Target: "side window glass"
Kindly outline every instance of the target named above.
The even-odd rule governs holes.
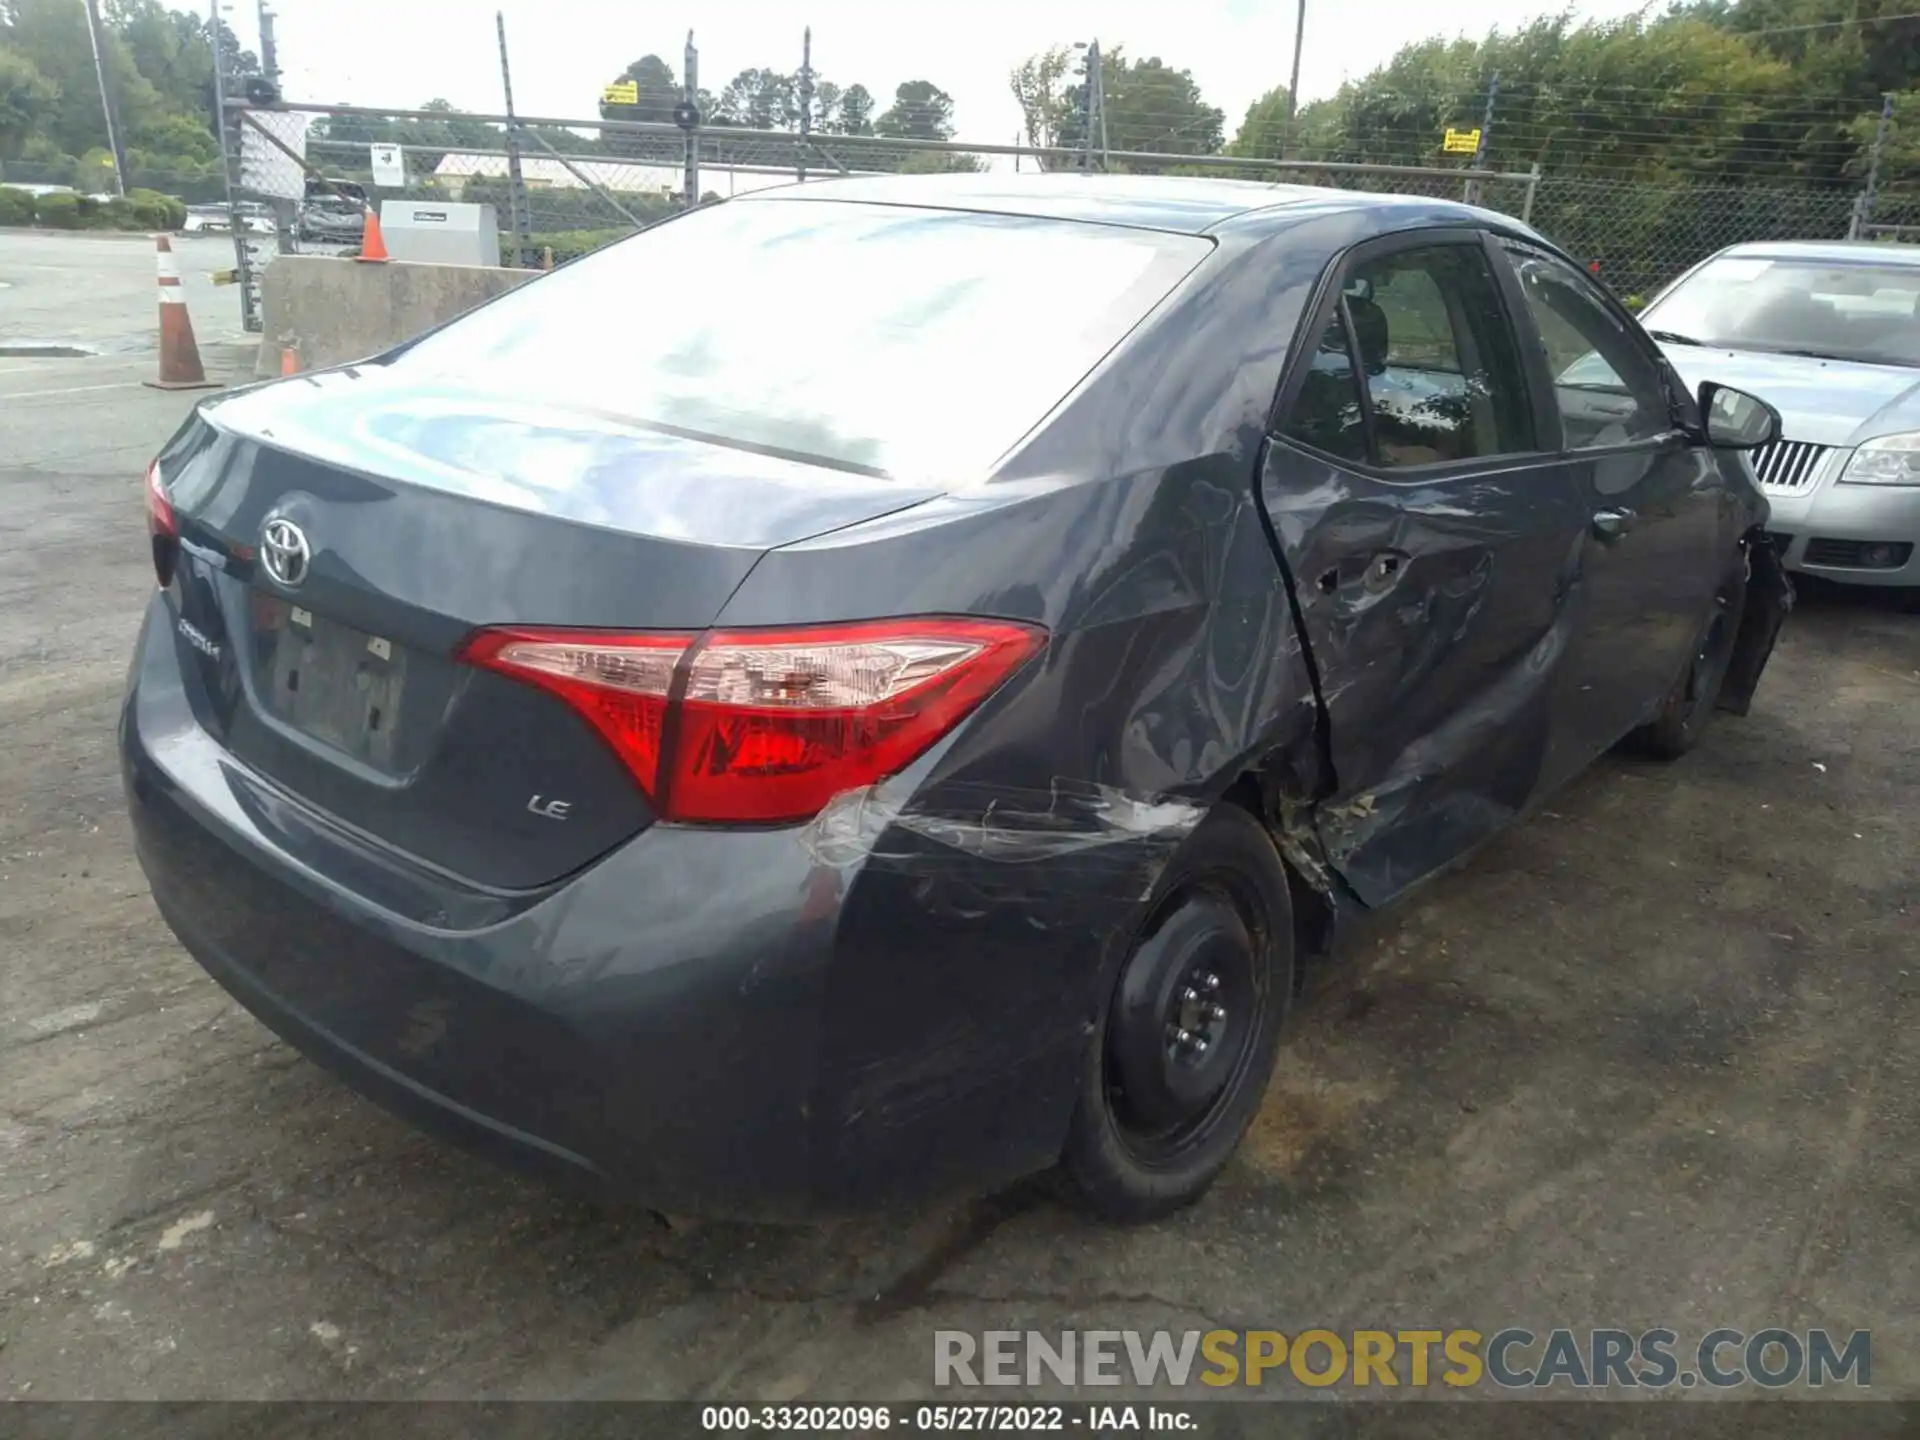
[[[1368,457],[1363,412],[1342,306],[1337,308],[1311,359],[1309,368],[1283,430],[1288,437],[1332,457],[1363,463]]]
[[[1562,421],[1567,448],[1574,450],[1620,445],[1664,434],[1672,428],[1668,396],[1655,366],[1622,323],[1592,291],[1585,279],[1558,259],[1518,247],[1509,247],[1526,301],[1539,332]]]
[[[1530,452],[1537,448],[1518,350],[1487,256],[1479,246],[1454,244],[1402,251],[1359,265],[1348,282],[1346,306],[1367,389],[1376,464],[1392,468]]]

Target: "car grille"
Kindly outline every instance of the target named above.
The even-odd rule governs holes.
[[[1813,482],[1830,447],[1805,442],[1779,441],[1752,452],[1752,461],[1758,479],[1765,488],[1785,492],[1797,492],[1807,489]]]
[[[1913,546],[1909,543],[1890,543],[1839,539],[1815,538],[1808,542],[1802,563],[1810,565],[1868,569],[1898,569],[1905,565],[1912,555]]]

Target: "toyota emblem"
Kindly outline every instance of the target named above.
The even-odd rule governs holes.
[[[295,524],[282,516],[268,519],[263,529],[262,560],[269,575],[282,587],[295,588],[303,583],[309,572],[311,553],[305,533]]]

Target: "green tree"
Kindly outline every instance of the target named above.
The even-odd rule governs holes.
[[[1037,147],[1057,146],[1067,103],[1062,88],[1069,66],[1069,53],[1065,47],[1055,46],[1025,60],[1010,73],[1009,86],[1022,112],[1026,144]],[[1056,166],[1060,162],[1042,160],[1043,169]]]
[[[170,8],[156,0],[111,0],[102,8],[109,28],[118,35],[140,75],[153,87],[169,114],[198,117],[206,124],[211,113],[213,64],[207,22],[197,15]]]
[[[218,147],[214,134],[212,46],[208,21],[153,0],[103,0],[103,59],[120,118],[130,167],[194,177],[217,167]],[[76,0],[0,0],[0,153],[74,173],[77,183],[95,184],[97,165],[84,164],[80,157],[105,152],[107,137],[84,6]],[[231,71],[241,77],[258,73],[258,61],[222,26]]]
[[[1878,171],[1879,184],[1885,187],[1905,186],[1910,194],[1916,178],[1920,178],[1920,88],[1892,93],[1893,108],[1891,121],[1886,130]],[[1876,113],[1861,113],[1850,125],[1850,137],[1858,149],[1857,167],[1863,178],[1869,166],[1872,149],[1881,132],[1880,116]]]
[[[1227,153],[1248,158],[1261,158],[1279,155],[1283,137],[1288,133],[1288,93],[1284,85],[1268,91],[1251,103],[1233,139],[1226,147]]]
[[[1174,68],[1158,57],[1132,62],[1117,45],[1100,56],[1106,148],[1198,155],[1218,153],[1222,145],[1224,117],[1219,109],[1206,103],[1190,71]],[[1056,47],[1028,58],[1010,74],[1010,88],[1022,111],[1028,144],[1078,149],[1084,144],[1086,129],[1086,86],[1083,55],[1078,64],[1066,48]],[[1045,162],[1049,168],[1071,167],[1077,161],[1056,159]]]
[[[1878,83],[1920,66],[1920,48],[1907,44],[1908,57],[1885,58],[1881,31],[1907,38],[1912,21],[1860,22],[1858,16],[1899,13],[1882,0],[1708,0],[1655,17],[1578,24],[1564,14],[1480,39],[1424,39],[1403,47],[1388,63],[1324,100],[1301,107],[1292,150],[1301,157],[1403,164],[1436,164],[1443,131],[1479,125],[1496,73],[1499,85],[1486,160],[1497,168],[1519,169],[1538,161],[1549,175],[1582,174],[1674,184],[1833,181],[1858,173],[1861,116],[1878,110]],[[1231,149],[1239,154],[1271,154],[1284,92],[1274,91],[1251,107]]]
[[[831,81],[815,78],[812,89],[809,123],[811,130],[817,133],[837,133],[839,124],[839,110],[844,101],[844,93],[839,85]]]
[[[0,49],[0,158],[17,156],[21,144],[34,134],[53,114],[59,98],[58,88],[25,56],[8,49]]]
[[[1152,151],[1199,155],[1218,153],[1222,145],[1224,115],[1219,108],[1206,104],[1190,71],[1174,69],[1157,57],[1129,62],[1117,45],[1111,53],[1103,53],[1101,71],[1106,143],[1110,149]],[[1067,143],[1073,143],[1077,129],[1085,123],[1080,89],[1069,90]]]
[[[107,137],[84,8],[70,0],[6,0],[6,27],[0,34],[0,43],[27,60],[54,88],[56,94],[40,124],[40,132],[70,155],[79,155],[92,147],[105,144]],[[116,31],[105,32],[104,60],[110,83],[115,89],[120,117],[131,133],[156,116],[165,105],[157,91],[137,70],[128,47]]]
[[[726,123],[746,128],[768,130],[797,128],[797,102],[795,81],[792,75],[763,68],[750,68],[740,72],[720,91],[715,107],[717,117]]]
[[[952,98],[945,92],[927,80],[912,80],[900,84],[896,89],[893,105],[874,121],[874,133],[888,137],[936,140],[948,140],[954,134]]]
[[[420,108],[447,117],[436,123],[449,148],[492,149],[499,147],[501,136],[499,129],[493,124],[456,111],[451,103],[443,98],[434,98],[425,102]]]
[[[1872,104],[1884,93],[1920,88],[1920,14],[1909,0],[1697,0],[1682,11],[1745,39],[1756,51],[1785,62],[1810,83],[1809,89]]]
[[[624,68],[609,84],[632,82],[637,86],[638,98],[634,105],[611,104],[602,99],[599,108],[600,117],[609,120],[672,123],[675,108],[683,97],[683,90],[670,66],[659,55],[647,54]]]
[[[847,87],[841,96],[832,129],[836,133],[855,136],[872,134],[875,102],[871,92],[863,85],[856,83]]]
[[[194,165],[215,165],[219,159],[218,142],[210,129],[191,116],[180,113],[163,113],[150,120],[129,136],[130,145],[156,157],[164,157]]]

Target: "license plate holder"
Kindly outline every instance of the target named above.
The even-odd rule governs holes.
[[[266,710],[282,723],[353,758],[387,771],[392,768],[400,732],[401,705],[406,688],[409,652],[403,645],[320,615],[278,597],[256,592],[253,598],[253,641],[258,689]]]

